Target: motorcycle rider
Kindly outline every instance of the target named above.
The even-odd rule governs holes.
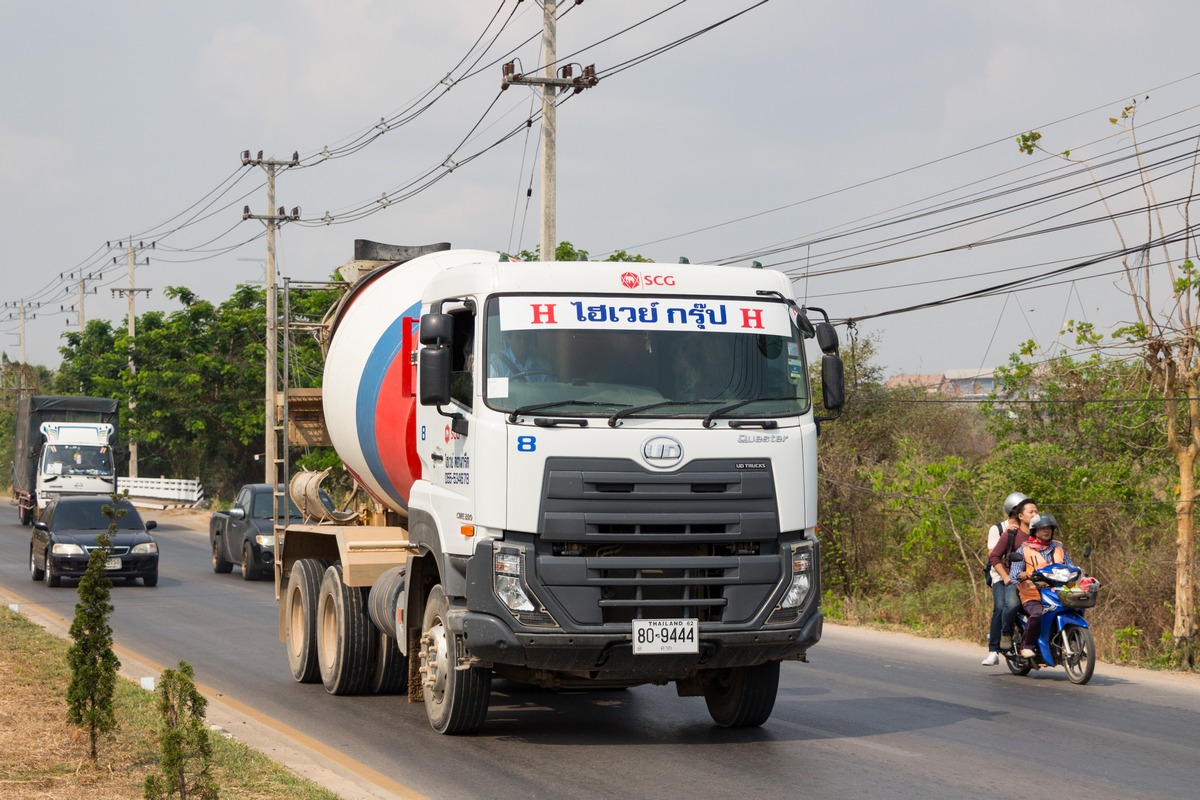
[[[1012,580],[1008,555],[1025,542],[1029,537],[1029,524],[1037,514],[1037,504],[1033,499],[1019,492],[1013,492],[1007,496],[1004,502],[1004,509],[1008,518],[1006,522],[991,526],[988,537],[989,562],[992,572],[993,612],[989,636],[989,653],[981,663],[986,666],[999,664],[999,652],[1009,650],[1012,646],[1012,637],[1017,613],[1021,605],[1016,581]]]
[[[1061,542],[1054,538],[1058,528],[1057,520],[1050,514],[1041,514],[1033,520],[1030,526],[1032,535],[1016,549],[1023,557],[1023,561],[1012,564],[1012,577],[1020,581],[1018,588],[1020,599],[1028,617],[1020,654],[1024,658],[1034,658],[1037,640],[1040,633],[1042,602],[1039,588],[1031,579],[1035,571],[1052,563],[1070,563]]]

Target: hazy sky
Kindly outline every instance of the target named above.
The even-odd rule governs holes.
[[[621,248],[664,262],[762,263],[798,276],[797,293],[835,318],[864,318],[1025,278],[1034,280],[988,298],[862,320],[856,334],[876,336],[885,373],[993,367],[1029,338],[1050,349],[1065,319],[1083,319],[1108,328],[1132,314],[1110,262],[1035,278],[1121,246],[1111,225],[1079,225],[1101,214],[1094,193],[1053,197],[1081,184],[1059,161],[1019,154],[1014,136],[1037,128],[1050,148],[1127,168],[1128,142],[1107,119],[1136,97],[1140,137],[1176,159],[1195,142],[1200,96],[1200,3],[1191,2],[832,2],[729,0],[570,0],[559,3],[558,58],[597,69],[602,81],[558,108],[558,235],[599,258]],[[285,159],[298,150],[304,166],[278,175],[276,205],[300,207],[303,222],[286,224],[279,236],[279,272],[297,280],[322,279],[351,256],[353,239],[518,251],[538,244],[537,123],[527,133],[521,122],[541,108],[527,87],[500,92],[501,62],[515,55],[526,73],[540,66],[541,7],[533,0],[429,2],[366,0],[24,2],[0,1],[0,53],[4,89],[0,115],[0,298],[5,304],[0,343],[10,358],[20,358],[19,305],[31,306],[25,328],[27,360],[56,367],[61,333],[77,323],[77,277],[88,274],[85,316],[123,324],[127,304],[111,290],[128,286],[124,251],[105,246],[130,237],[156,245],[136,274],[137,311],[176,309],[162,289],[181,285],[219,303],[241,282],[262,281],[262,223],[240,220],[243,205],[266,211],[265,173],[239,165],[244,148]],[[1161,178],[1158,199],[1182,198],[1191,191],[1182,178]],[[645,61],[646,56],[749,8],[747,13]],[[1184,229],[1179,205],[1165,209],[1168,229]],[[1146,238],[1145,224],[1129,226],[1133,244]]]

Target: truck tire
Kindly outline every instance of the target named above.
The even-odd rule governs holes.
[[[250,547],[248,542],[244,542],[242,549],[240,567],[243,581],[254,581],[259,579],[259,573],[254,564]]]
[[[320,678],[316,646],[317,605],[321,579],[328,563],[318,559],[302,559],[295,562],[292,566],[283,600],[285,604],[285,633],[287,654],[292,675],[295,681],[301,683],[316,683]]]
[[[31,580],[35,582],[39,582],[43,580],[44,576],[44,570],[37,567],[36,564],[34,549],[31,543],[30,550],[30,570]]]
[[[436,732],[447,735],[470,734],[479,731],[485,722],[490,697],[492,673],[490,669],[475,667],[458,669],[458,656],[462,646],[461,639],[450,631],[446,621],[449,605],[441,585],[436,585],[426,600],[420,643],[420,666],[424,703],[428,720]]]
[[[369,689],[371,693],[388,695],[406,692],[408,680],[408,659],[400,650],[396,640],[376,628],[375,633],[376,640],[373,672]]]
[[[20,523],[25,526],[32,524],[33,518],[33,512],[32,508],[29,508],[18,505],[18,512]]]
[[[213,537],[211,557],[213,572],[219,574],[225,574],[231,572],[232,568],[232,562],[226,560],[222,552],[221,541],[220,537]]]
[[[731,728],[754,727],[762,725],[771,715],[778,690],[780,662],[769,662],[751,667],[739,667],[712,671],[704,682],[704,695],[710,715],[717,725]]]
[[[322,681],[327,692],[334,695],[352,695],[369,691],[375,665],[376,630],[368,617],[363,588],[346,586],[342,579],[341,563],[329,566],[325,571],[320,587],[316,628],[318,665]]]

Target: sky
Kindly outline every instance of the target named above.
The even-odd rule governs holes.
[[[599,84],[557,107],[557,235],[599,259],[622,249],[664,263],[762,264],[793,276],[798,296],[837,319],[844,349],[870,340],[884,375],[993,368],[1031,338],[1042,356],[1062,346],[1064,322],[1082,319],[1106,331],[1133,317],[1116,260],[1094,258],[1123,246],[1087,181],[1129,170],[1132,139],[1110,120],[1136,99],[1135,129],[1152,165],[1165,161],[1153,183],[1168,231],[1185,231],[1183,199],[1193,192],[1185,169],[1200,123],[1199,3],[1089,0],[1024,4],[922,0],[829,3],[804,0],[570,0],[560,3],[556,50],[560,62],[596,66]],[[519,252],[539,243],[538,100],[528,86],[500,91],[502,63],[512,58],[530,75],[541,67],[542,9],[535,0],[461,0],[432,3],[361,0],[26,2],[0,1],[0,237],[0,345],[9,359],[57,367],[63,332],[77,328],[81,275],[84,317],[125,325],[129,279],[123,242],[139,240],[136,312],[177,310],[164,289],[180,285],[218,304],[240,284],[264,281],[263,223],[242,220],[242,206],[266,213],[265,171],[240,163],[243,150],[301,163],[276,175],[276,205],[302,212],[278,232],[280,279],[323,280],[352,256],[354,239]],[[1036,129],[1048,152],[1022,155],[1014,137]],[[1148,239],[1145,218],[1125,219],[1126,246]],[[1112,182],[1113,211],[1142,196]],[[1099,167],[1089,174],[1052,155],[1066,151]],[[901,309],[973,294],[983,296],[897,313]]]

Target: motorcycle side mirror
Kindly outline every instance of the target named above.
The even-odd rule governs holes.
[[[1083,558],[1088,558],[1092,551],[1092,547],[1089,543],[1085,548],[1083,552]]]
[[[1024,557],[1022,553],[1013,552],[1008,555],[1007,559],[1009,563],[1021,563],[1024,561]]]

